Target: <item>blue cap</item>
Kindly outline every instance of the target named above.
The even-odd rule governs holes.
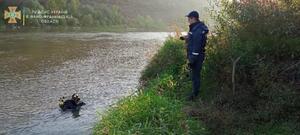
[[[199,13],[196,11],[192,11],[187,15],[185,16],[188,17],[192,17],[199,18]]]

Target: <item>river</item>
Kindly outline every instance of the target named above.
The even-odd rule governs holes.
[[[99,121],[100,116],[112,105],[122,98],[128,96],[136,91],[138,85],[138,81],[141,72],[169,34],[170,33],[136,32],[130,33],[1,33],[0,38],[0,135],[5,134],[22,134],[26,135],[41,134],[91,134],[95,123]],[[74,93],[78,93],[81,98],[86,104],[79,112],[73,113],[69,111],[63,113],[58,106],[58,101],[61,96],[70,96]]]

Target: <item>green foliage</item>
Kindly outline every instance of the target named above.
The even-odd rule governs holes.
[[[0,31],[2,31],[6,28],[5,27],[3,24],[2,25],[0,21]]]
[[[31,10],[34,9],[36,10],[39,9],[41,10],[45,8],[40,4],[38,0],[25,0],[27,1],[23,1],[25,2],[23,3],[25,7],[30,7]]]
[[[183,114],[180,111],[180,103],[168,99],[163,97],[158,96],[152,93],[146,93],[138,96],[129,98],[121,102],[115,109],[110,111],[109,115],[103,118],[101,124],[97,128],[95,134],[176,134],[192,133],[188,127],[188,120],[185,119]]]
[[[121,15],[118,7],[114,6],[111,7],[105,4],[101,5],[100,4],[97,10],[97,14],[96,12],[95,18],[97,18],[99,24],[102,25],[106,26],[109,25],[121,25],[124,21],[124,19],[122,15]]]
[[[80,24],[78,19],[76,18],[69,18],[71,19],[67,19],[67,25],[70,26],[78,26]]]
[[[39,21],[36,19],[26,19],[26,24],[30,26],[32,26],[39,27],[40,25]],[[31,10],[29,8],[25,7],[23,9],[23,13],[24,11],[26,15],[26,13],[31,13]]]
[[[31,13],[31,10],[37,10],[37,9],[41,10],[45,9],[46,10],[67,10],[69,14],[73,16],[73,18],[65,19],[59,19],[59,24],[57,25],[49,24],[49,26],[75,26],[92,27],[97,28],[110,26],[112,27],[117,25],[124,26],[125,20],[118,7],[114,5],[104,4],[106,3],[100,3],[96,5],[92,5],[83,3],[80,3],[80,0],[71,0],[67,1],[63,0],[50,0],[46,1],[32,0],[26,0],[23,4],[23,10],[26,14]],[[41,24],[38,19],[26,19],[26,27],[36,27],[47,26],[47,24]],[[0,9],[3,9],[7,7],[6,0],[4,0],[2,5],[0,3]],[[0,20],[0,25],[4,24],[3,20]],[[1,11],[0,15],[4,15]]]
[[[138,15],[134,20],[132,23],[132,27],[140,28],[151,29],[159,29],[165,27],[166,27],[164,23],[160,20],[155,20],[150,16],[144,16]]]
[[[245,132],[252,132],[257,128],[257,125],[263,125],[267,123],[271,125],[278,126],[273,129],[269,128],[272,132],[285,134],[294,133],[299,129],[299,124],[296,129],[286,130],[276,123],[279,123],[292,120],[300,120],[299,113],[300,99],[299,95],[300,69],[299,65],[300,55],[300,45],[299,31],[300,26],[299,19],[299,9],[294,7],[293,0],[289,3],[286,1],[275,2],[262,0],[262,1],[247,0],[242,2],[234,2],[222,1],[223,6],[220,12],[215,16],[218,23],[216,34],[210,37],[205,65],[203,74],[204,74],[205,93],[212,93],[213,97],[209,100],[218,108],[226,112],[232,112],[236,113],[236,117],[231,117],[223,123],[230,123],[218,126],[214,123],[208,124],[214,131],[216,127],[225,129],[230,134],[237,134],[238,131]],[[235,82],[232,82],[233,70],[233,62],[240,57],[236,64],[234,78]],[[240,126],[232,127],[231,126],[238,122]],[[258,132],[264,133],[263,130]],[[222,120],[222,117],[217,118]],[[215,112],[215,110],[210,111]]]
[[[37,9],[41,10],[45,9],[46,10],[67,10],[69,14],[74,18],[64,19],[59,19],[59,24],[55,25],[51,24],[43,24],[37,19],[26,19],[27,23],[26,27],[43,27],[47,28],[47,26],[80,26],[88,28],[89,27],[93,27],[96,29],[104,29],[108,27],[113,27],[117,26],[122,27],[128,27],[128,26],[136,28],[149,30],[156,29],[160,29],[164,27],[164,24],[159,20],[155,20],[151,18],[153,17],[147,16],[138,16],[134,19],[125,19],[124,15],[118,6],[109,2],[105,1],[98,3],[89,2],[85,3],[81,3],[80,0],[46,0],[48,1],[40,0],[25,0],[22,5],[26,13],[30,13],[32,9],[33,10],[37,10]],[[0,9],[3,9],[7,7],[6,2],[8,0],[4,0],[2,5],[0,5]],[[3,20],[0,20],[0,25],[4,24]],[[17,3],[17,1],[13,1],[10,3]],[[0,15],[4,13],[1,12]]]
[[[78,11],[80,5],[80,1],[78,0],[71,0],[67,3],[66,7],[67,6],[69,12],[74,13],[76,15]]]
[[[183,52],[183,42],[171,38],[166,41],[164,45],[161,49],[154,57],[145,71],[142,78],[146,79],[148,83],[143,85],[144,86],[136,96],[128,97],[118,103],[117,106],[109,110],[105,116],[103,116],[99,124],[94,128],[94,134],[189,134],[194,135],[209,134],[202,122],[185,115],[183,109],[183,103],[182,97],[177,97],[178,88],[180,87],[179,82],[181,74],[181,70],[185,63],[185,56]]]
[[[275,135],[286,135],[299,134],[300,132],[295,132],[296,129],[297,131],[297,125],[295,121],[288,121],[290,122],[275,123],[277,124],[272,123],[268,123],[263,125],[258,126],[258,127],[254,133],[257,134]]]
[[[92,26],[94,21],[93,18],[91,14],[85,14],[87,15],[83,15],[81,22],[80,22],[82,26]]]
[[[101,5],[100,5],[96,8],[91,7],[93,6],[86,5],[80,6],[80,9],[78,10],[83,11],[79,13],[79,17],[81,21],[80,24],[83,26],[95,27],[96,26],[107,26],[118,25],[122,25],[123,21],[124,21],[122,16],[120,13],[119,9],[115,6],[109,7],[108,5],[105,4]]]
[[[67,1],[65,0],[48,0],[47,7],[48,9],[55,10],[62,10],[66,8]]]
[[[140,80],[146,82],[149,80],[156,78],[157,76],[162,74],[164,73],[168,73],[176,75],[179,73],[182,65],[185,64],[185,58],[186,58],[184,50],[183,42],[178,40],[174,38],[171,38],[164,43],[164,47],[160,49],[158,53],[154,56],[153,60],[149,63],[143,72]]]
[[[3,26],[4,28],[4,21],[2,20],[0,20],[0,30]]]
[[[62,26],[66,26],[67,24],[67,19],[60,19],[59,24],[58,25]]]
[[[2,11],[6,10],[7,6],[6,8],[7,4],[6,1],[2,1],[1,3],[0,1],[0,12],[1,10],[0,15],[2,18],[4,16],[4,12]],[[4,19],[1,18],[0,21],[0,30],[4,29],[5,25],[5,23]]]

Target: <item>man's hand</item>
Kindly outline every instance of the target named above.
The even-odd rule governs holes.
[[[188,63],[188,68],[191,69],[192,69],[193,65],[192,63]]]
[[[186,40],[187,38],[187,36],[182,36],[181,35],[180,40]]]

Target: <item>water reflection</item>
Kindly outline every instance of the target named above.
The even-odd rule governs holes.
[[[73,115],[72,114],[73,118],[76,118],[80,116],[79,111],[80,113],[81,106],[77,107],[76,109],[72,110],[71,111]]]
[[[121,98],[132,93],[138,84],[138,79],[141,71],[149,59],[162,43],[168,34],[164,33],[78,33],[38,33],[36,34],[16,34],[12,35],[0,34],[0,122],[0,133],[13,134],[85,134],[90,134],[94,123],[97,121],[96,111],[101,112]],[[77,110],[72,112],[61,112],[58,106],[58,98],[63,96],[70,95],[70,93],[78,93],[86,104]]]

